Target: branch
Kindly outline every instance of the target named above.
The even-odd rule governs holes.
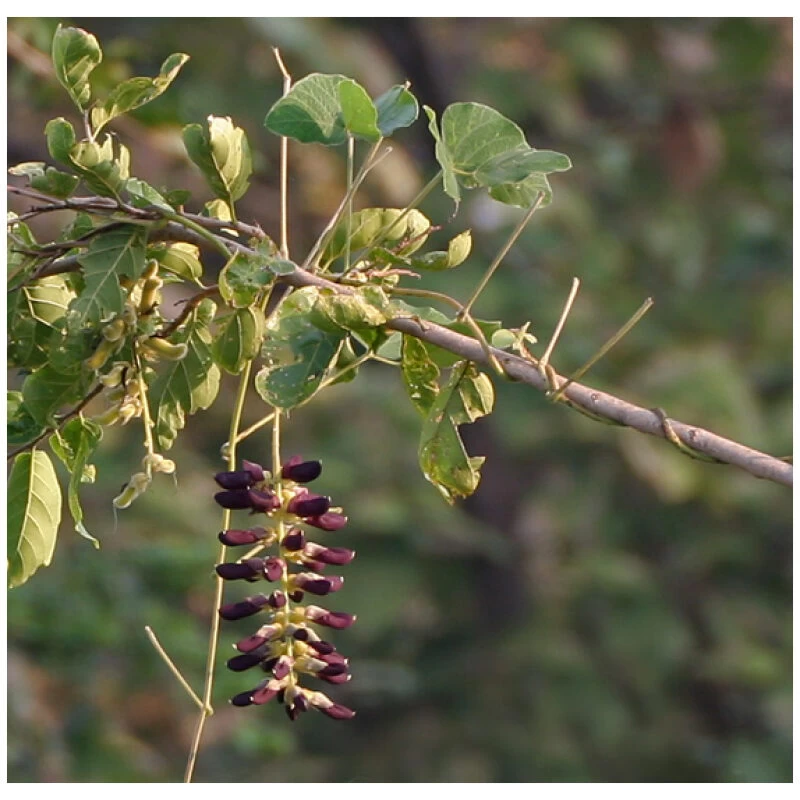
[[[661,409],[645,409],[612,395],[576,382],[565,385],[567,379],[548,368],[549,376],[536,362],[490,347],[485,350],[479,341],[430,322],[410,317],[399,317],[387,322],[386,327],[428,342],[482,366],[491,367],[490,358],[495,357],[510,378],[527,384],[544,393],[549,393],[554,385],[559,387],[558,392],[571,403],[595,417],[657,437],[672,441],[673,434],[686,448],[710,459],[736,466],[756,477],[791,486],[793,479],[793,469],[790,463],[742,445],[698,427],[674,420],[667,420]],[[193,215],[185,215],[191,221],[212,231],[226,247],[255,255],[254,251],[239,242],[217,233],[226,227],[259,238],[266,236],[260,228]],[[138,219],[158,219],[158,209],[137,209],[103,198],[72,198],[55,205],[86,209],[133,212]],[[293,273],[281,277],[280,281],[296,288],[311,286],[326,288],[339,293],[353,293],[353,289],[297,267]],[[151,238],[177,239],[208,247],[208,242],[176,221],[151,232]],[[50,264],[39,276],[78,269],[76,256],[70,256]],[[50,203],[52,199],[31,190],[9,187],[12,192]]]

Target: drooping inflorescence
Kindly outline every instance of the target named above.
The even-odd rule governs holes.
[[[227,667],[236,672],[258,667],[269,675],[254,687],[231,698],[235,706],[262,705],[274,698],[284,705],[290,720],[312,707],[335,719],[351,719],[356,712],[331,700],[326,694],[300,686],[301,675],[310,675],[335,685],[351,680],[347,659],[317,633],[316,625],[340,630],[354,624],[356,616],[303,603],[306,594],[324,596],[342,588],[343,577],[323,574],[329,565],[347,565],[355,556],[354,550],[327,546],[308,540],[303,525],[326,531],[337,531],[348,522],[340,509],[332,509],[330,498],[312,493],[303,485],[316,479],[321,474],[321,463],[294,456],[282,465],[279,475],[273,476],[260,465],[244,460],[241,470],[218,473],[214,478],[222,489],[214,498],[223,508],[265,514],[265,527],[224,530],[218,536],[225,546],[251,546],[254,556],[217,565],[216,572],[223,580],[267,581],[278,586],[268,594],[260,593],[222,606],[218,612],[224,620],[236,620],[258,614],[266,614],[265,622],[254,633],[234,645],[240,654],[228,660]]]

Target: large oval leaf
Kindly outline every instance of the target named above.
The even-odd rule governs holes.
[[[16,457],[8,482],[7,549],[9,586],[12,588],[24,584],[39,567],[49,565],[53,555],[61,515],[62,497],[53,464],[46,453],[35,449],[31,452],[21,454]]]

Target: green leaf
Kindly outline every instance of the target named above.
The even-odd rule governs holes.
[[[457,208],[460,202],[460,189],[456,175],[452,156],[440,133],[436,117],[435,111],[427,106],[423,106],[425,112],[429,119],[429,130],[435,141],[435,156],[442,170],[443,176],[443,187],[445,192],[454,202]]]
[[[402,340],[401,359],[401,367],[404,385],[410,399],[421,415],[427,416],[439,393],[438,380],[440,371],[429,355],[425,344],[414,337],[403,335]]]
[[[419,111],[419,107],[416,99],[406,86],[400,85],[395,85],[375,100],[374,104],[378,113],[377,126],[384,137],[388,137],[397,129],[410,126],[417,118]]]
[[[193,414],[210,406],[216,397],[219,389],[220,371],[214,362],[211,348],[212,338],[208,325],[217,306],[207,298],[191,313],[185,326],[169,340],[176,343],[186,342],[188,349],[187,355],[180,361],[168,362],[164,371],[159,374],[150,390],[155,432],[161,446],[167,449],[172,446],[179,430],[184,427],[186,414]]]
[[[263,312],[257,307],[238,308],[231,314],[219,320],[220,325],[214,338],[212,348],[215,360],[223,369],[232,374],[239,374],[247,363],[259,354],[265,330],[265,318]]]
[[[52,59],[58,81],[63,85],[78,108],[82,111],[88,108],[91,98],[91,88],[89,84],[89,75],[102,60],[102,52],[96,38],[82,29],[69,27],[59,25],[54,35],[52,46]]]
[[[546,175],[538,173],[534,173],[522,182],[507,184],[491,187],[489,191],[490,196],[496,200],[505,204],[528,209],[537,199],[541,192],[544,196],[541,205],[543,207],[549,205],[552,200],[552,190]]]
[[[374,142],[379,140],[382,135],[377,125],[378,117],[378,112],[369,95],[363,87],[355,81],[348,79],[339,83],[338,88],[342,117],[346,130],[353,136]]]
[[[177,243],[152,245],[147,249],[147,256],[156,259],[166,271],[186,280],[198,282],[203,273],[203,266],[199,259],[199,248],[192,244],[184,242]]]
[[[252,305],[259,294],[272,284],[275,275],[265,267],[266,257],[248,255],[238,251],[229,261],[220,273],[219,282],[219,291],[224,300],[235,307],[246,307]]]
[[[144,269],[146,246],[146,230],[144,226],[134,225],[123,225],[113,230],[100,234],[91,240],[88,250],[78,257],[83,270],[85,285],[83,290],[70,307],[70,311],[76,314],[80,324],[98,325],[103,318],[122,312],[125,296],[119,280],[123,275],[136,280]]]
[[[36,422],[44,426],[50,425],[54,422],[53,415],[64,406],[79,401],[85,394],[88,388],[88,378],[83,371],[69,374],[58,372],[51,364],[47,364],[25,378],[22,387],[23,400],[30,414]]]
[[[46,430],[45,426],[35,421],[24,404],[22,392],[7,390],[7,445],[12,447],[26,445],[34,440]]]
[[[61,514],[62,496],[53,465],[47,454],[39,450],[19,454],[15,459],[7,485],[8,520],[7,551],[9,588],[13,588],[24,584],[40,567],[49,565],[53,556]]]
[[[505,152],[491,158],[479,166],[475,172],[475,180],[482,186],[492,186],[508,183],[517,183],[524,180],[533,173],[540,173],[544,174],[569,170],[572,165],[570,160],[566,155],[548,150],[537,150],[526,147]]]
[[[92,421],[79,416],[69,421],[61,430],[54,433],[49,440],[51,448],[65,466],[70,474],[68,489],[68,506],[74,522],[76,532],[90,541],[97,549],[101,545],[96,538],[90,535],[83,523],[83,513],[79,497],[79,484],[84,483],[94,483],[96,468],[87,462],[97,447],[102,437],[102,428]]]
[[[200,168],[213,192],[230,206],[246,192],[252,170],[252,164],[250,150],[244,131],[234,125],[230,118],[209,116],[208,121],[208,131],[198,124],[187,125],[183,130],[183,138],[189,157]]]
[[[323,318],[322,330],[333,330],[337,327],[349,331],[357,331],[378,327],[386,323],[390,309],[389,300],[379,287],[370,286],[356,288],[352,293],[347,294],[326,290],[321,291],[314,307],[315,318],[320,314]]]
[[[485,374],[479,373],[470,362],[462,362],[453,367],[449,380],[431,406],[426,420],[423,425],[419,448],[419,460],[424,475],[437,489],[448,503],[452,504],[456,498],[469,496],[477,488],[480,478],[480,468],[485,458],[468,456],[458,431],[458,425],[472,422],[492,412],[494,400],[494,392],[490,379]]]
[[[447,251],[434,251],[409,259],[410,266],[417,269],[440,271],[456,267],[463,263],[470,254],[472,245],[471,233],[468,229],[455,237],[449,242]]]
[[[42,162],[24,162],[8,169],[10,174],[27,177],[31,187],[48,195],[62,199],[71,196],[80,181],[79,177],[62,172],[52,167],[47,166]]]
[[[316,392],[328,369],[335,361],[345,335],[344,331],[323,331],[309,323],[309,314],[318,300],[319,292],[315,287],[307,287],[296,291],[282,302],[277,312],[268,321],[266,338],[261,352],[267,364],[256,376],[255,387],[261,397],[270,405],[284,409],[293,408],[306,400]]]
[[[275,134],[289,137],[304,143],[316,142],[326,145],[340,145],[346,140],[346,132],[338,89],[340,84],[348,79],[341,75],[329,75],[313,73],[294,84],[288,93],[272,106],[265,119],[265,126]]]
[[[155,206],[164,210],[171,211],[175,210],[158,191],[142,180],[135,178],[129,178],[125,183],[125,191],[131,196],[132,205],[140,208],[144,208],[148,206]]]
[[[45,128],[45,132],[48,151],[55,160],[73,167],[74,165],[71,155],[73,149],[76,145],[76,138],[73,126],[63,118],[59,117],[49,121]]]
[[[176,53],[169,56],[163,63],[159,75],[155,78],[139,77],[129,79],[116,86],[102,105],[92,109],[91,118],[96,133],[112,119],[142,106],[158,97],[166,90],[177,75],[181,68],[189,59],[188,55],[181,53]]]

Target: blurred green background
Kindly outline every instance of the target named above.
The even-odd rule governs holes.
[[[285,434],[285,453],[323,459],[325,472],[315,486],[344,506],[352,521],[334,543],[359,550],[332,608],[359,613],[358,625],[334,637],[351,662],[354,680],[330,693],[359,712],[349,724],[312,713],[291,725],[277,707],[233,709],[225,698],[250,687],[250,678],[225,671],[230,645],[253,627],[248,621],[223,626],[215,704],[195,777],[202,782],[324,782],[791,781],[791,492],[728,467],[693,462],[657,439],[591,422],[522,385],[498,384],[495,414],[463,431],[471,453],[488,456],[477,495],[450,509],[416,467],[419,421],[395,370],[372,364],[354,382],[336,386],[293,414]],[[170,91],[114,129],[133,151],[133,173],[155,185],[192,189],[194,211],[209,195],[182,151],[180,126],[212,115],[230,115],[251,137],[257,175],[238,212],[277,238],[277,142],[261,124],[281,85],[270,47],[278,46],[295,79],[314,70],[357,78],[374,95],[407,78],[421,101],[439,110],[458,99],[486,102],[520,123],[533,146],[569,153],[575,169],[554,177],[555,203],[537,215],[478,304],[477,315],[516,326],[528,321],[546,343],[575,275],[583,286],[553,361],[562,373],[577,367],[651,294],[657,303],[642,323],[586,378],[590,384],[778,456],[791,452],[792,25],[790,19],[77,19],[63,20],[97,34],[106,55],[95,82],[101,94],[126,76],[155,74],[167,54],[182,50],[192,57]],[[52,565],[8,595],[8,775],[10,782],[136,782],[181,780],[196,710],[148,643],[143,626],[150,625],[198,692],[202,683],[219,520],[212,498],[235,380],[228,377],[214,409],[191,420],[173,455],[179,465],[177,488],[165,477],[115,521],[110,499],[138,466],[141,428],[109,429],[97,462],[100,482],[84,490],[87,528],[103,542],[99,553],[64,524]],[[62,89],[47,78],[46,57],[56,19],[9,20],[9,163],[47,159],[42,128],[52,116],[75,116]],[[430,198],[423,207],[447,238],[470,226],[477,244],[461,269],[421,283],[465,299],[521,213],[471,192],[454,222],[444,198]],[[291,252],[301,259],[342,195],[342,154],[314,146],[292,146]],[[392,155],[367,183],[360,205],[403,205],[431,175],[435,164],[425,123],[399,134]],[[261,432],[243,444],[242,457],[267,461],[270,441]],[[245,422],[266,412],[253,394]]]

